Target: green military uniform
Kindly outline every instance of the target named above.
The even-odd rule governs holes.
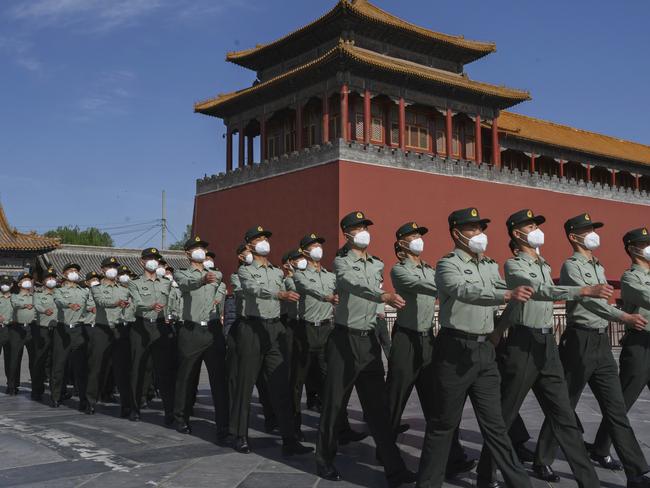
[[[282,270],[269,263],[265,265],[256,259],[252,264],[239,267],[238,273],[245,302],[244,316],[230,333],[234,343],[234,355],[232,363],[236,372],[230,375],[231,404],[230,409],[230,433],[237,437],[235,448],[243,452],[250,452],[247,441],[249,413],[253,387],[261,373],[263,380],[269,387],[270,402],[277,418],[285,444],[295,440],[289,383],[288,365],[282,352],[283,344],[286,339],[286,330],[280,319],[281,308],[278,293],[286,291]],[[259,225],[246,232],[245,242],[249,243],[260,237],[270,237],[271,233]]]
[[[70,358],[75,383],[79,396],[79,409],[86,409],[87,364],[89,337],[83,321],[88,301],[89,291],[80,287],[76,282],[66,281],[61,287],[55,290],[55,301],[58,311],[57,318],[58,324],[53,336],[53,358],[51,391],[53,406],[57,406],[62,401],[65,385],[65,377],[66,361]],[[68,270],[79,272],[81,267],[77,264],[71,263],[65,266],[63,270],[64,275]],[[70,306],[75,304],[79,306],[79,310],[73,310]]]
[[[298,306],[299,322],[294,331],[294,341],[292,371],[292,384],[296,432],[300,431],[302,422],[301,409],[302,391],[311,369],[315,368],[319,380],[315,383],[318,387],[317,394],[321,394],[320,390],[326,376],[327,367],[325,357],[325,347],[330,334],[333,329],[333,304],[325,299],[336,293],[336,276],[321,266],[317,268],[310,263],[305,270],[296,270],[293,277],[295,289],[300,295]],[[301,249],[305,249],[316,241],[321,244],[326,241],[315,234],[310,234],[302,238],[300,245]]]
[[[55,289],[44,286],[41,290],[34,293],[34,307],[36,311],[36,322],[32,328],[32,343],[31,343],[33,358],[30,371],[32,386],[32,398],[36,399],[40,399],[44,392],[44,383],[47,376],[48,366],[51,360],[52,348],[52,336],[57,324],[57,307],[55,301]],[[49,268],[44,275],[44,280],[52,279],[56,279],[56,273],[53,268]]]
[[[382,282],[384,265],[379,258],[369,255],[364,256],[346,245],[338,253],[333,263],[339,302],[334,314],[335,327],[329,337],[326,350],[327,372],[323,392],[323,406],[316,448],[316,456],[319,474],[331,479],[338,479],[339,475],[332,466],[336,454],[341,415],[346,408],[352,388],[356,387],[367,422],[376,444],[378,457],[382,460],[385,472],[391,483],[403,478],[407,472],[404,462],[394,441],[394,437],[388,426],[389,419],[386,409],[386,389],[380,343],[375,332],[378,304],[382,302],[383,291],[380,286]],[[352,227],[373,225],[361,212],[354,212],[341,219],[341,230],[345,232]]]
[[[14,389],[11,378],[10,371],[10,355],[9,332],[9,326],[13,319],[13,308],[11,304],[11,288],[13,285],[13,279],[7,275],[0,276],[0,286],[6,287],[7,291],[0,292],[0,353],[4,353],[4,366],[7,383],[7,394]]]
[[[95,325],[93,329],[92,347],[88,365],[89,373],[87,395],[89,404],[88,413],[92,413],[108,379],[109,372],[112,368],[115,383],[119,392],[123,416],[131,406],[129,375],[130,350],[128,325],[123,316],[123,310],[130,298],[128,288],[123,287],[115,280],[104,279],[100,285],[93,287],[91,291],[96,309]],[[113,268],[117,271],[119,267],[116,257],[110,257],[103,260],[101,264],[102,268]]]
[[[511,289],[525,285],[534,289],[533,298],[525,303],[516,302],[509,305],[508,322],[512,324],[500,362],[501,382],[501,408],[506,427],[510,429],[528,393],[532,389],[563,450],[579,486],[586,488],[600,484],[585,447],[570,401],[554,333],[553,302],[560,300],[578,300],[581,294],[581,286],[555,286],[552,280],[550,265],[538,254],[534,256],[522,250],[517,257],[508,260],[505,265],[506,286]],[[536,216],[531,210],[525,209],[510,216],[506,222],[510,233],[519,226],[533,223],[540,225],[545,222],[544,216]],[[496,469],[488,450],[484,445],[478,471],[479,479],[488,482],[494,480]]]
[[[164,309],[168,304],[171,285],[170,280],[158,277],[152,272],[154,276],[150,278],[144,274],[128,283],[128,290],[135,307],[136,322],[130,327],[129,336],[131,351],[131,420],[139,420],[143,395],[149,390],[153,367],[156,376],[162,400],[166,423],[170,423],[173,418],[175,355],[174,327],[165,319]],[[143,260],[160,260],[162,257],[156,248],[147,248],[142,251],[141,256]],[[151,308],[156,304],[162,305],[163,309],[159,312]]]
[[[584,388],[588,383],[601,408],[602,415],[629,480],[639,477],[650,470],[627,417],[625,404],[616,364],[613,357],[607,331],[610,321],[619,321],[625,313],[610,305],[603,299],[586,298],[579,301],[567,301],[567,327],[561,338],[559,349],[572,408],[576,407]],[[586,286],[607,283],[604,268],[595,257],[589,258],[578,251],[563,264],[560,276],[560,284],[567,286]],[[541,430],[536,453],[536,463],[540,465],[552,465],[557,447],[549,420],[546,418]],[[589,214],[582,214],[567,221],[564,226],[567,236],[581,229],[602,227],[602,223],[592,221]]]
[[[11,303],[14,311],[13,318],[13,323],[9,326],[10,364],[9,373],[11,378],[13,379],[14,393],[17,393],[20,382],[20,372],[24,348],[27,348],[29,356],[29,363],[31,367],[33,356],[31,346],[31,330],[36,318],[36,312],[34,308],[33,285],[29,290],[21,289],[18,293],[11,296]],[[23,279],[27,279],[31,280],[32,276],[28,273],[23,273],[18,278],[16,283],[20,283]]]
[[[500,375],[497,367],[494,347],[487,337],[493,330],[495,307],[504,303],[506,294],[505,285],[500,279],[491,260],[482,256],[474,257],[459,247],[437,262],[435,279],[440,303],[439,318],[441,329],[436,341],[433,362],[433,387],[436,400],[432,416],[428,419],[418,477],[418,487],[440,487],[443,482],[450,447],[455,431],[459,424],[467,396],[471,399],[486,444],[490,450],[508,485],[514,487],[532,487],[531,483],[511,444],[500,409]],[[466,224],[478,224],[484,229],[489,224],[489,219],[481,219],[476,208],[469,208],[452,212],[449,217],[449,226],[452,230]]]
[[[636,313],[640,314],[649,321],[644,330],[638,330],[628,326],[622,342],[623,346],[619,357],[619,376],[622,386],[624,402],[628,411],[634,404],[645,387],[650,388],[650,269],[635,263],[623,275],[621,279],[621,296],[623,303],[623,309],[628,313]],[[592,452],[600,456],[608,456],[610,451],[611,438],[604,420],[601,424],[595,439]],[[637,244],[650,245],[650,234],[646,228],[640,228],[626,233],[623,239],[624,245]]]
[[[182,323],[179,327],[178,338],[178,366],[175,391],[174,415],[179,431],[189,432],[189,408],[196,389],[196,377],[203,361],[206,364],[215,412],[215,420],[218,438],[226,438],[228,426],[228,403],[226,373],[226,346],[221,321],[211,316],[215,307],[215,302],[222,275],[219,270],[210,270],[192,265],[189,269],[175,270],[174,277],[182,294],[183,306]],[[185,242],[185,251],[191,251],[197,248],[207,248],[208,244],[197,236]],[[205,281],[208,271],[216,275],[216,281],[210,284]]]

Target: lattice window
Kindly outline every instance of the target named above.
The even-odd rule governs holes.
[[[355,123],[354,130],[354,138],[363,142],[364,138],[364,113],[356,113]]]
[[[381,117],[373,117],[371,127],[371,140],[381,143],[383,142],[383,133],[384,135],[383,121]]]
[[[467,123],[465,127],[465,159],[474,159],[476,156],[476,147],[475,128],[473,123]]]

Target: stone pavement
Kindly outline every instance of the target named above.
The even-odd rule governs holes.
[[[264,432],[260,404],[252,403],[251,435],[252,455],[243,455],[214,444],[214,431],[207,379],[203,373],[192,435],[182,435],[163,425],[159,402],[154,402],[154,408],[143,412],[143,421],[135,423],[119,418],[119,407],[115,405],[99,406],[96,416],[88,416],[77,411],[73,400],[58,409],[30,401],[28,384],[24,384],[18,397],[0,396],[0,486],[43,487],[119,487],[220,488],[318,488],[386,487],[382,472],[374,460],[374,446],[370,438],[363,442],[342,447],[336,463],[344,478],[344,482],[334,483],[318,479],[314,474],[313,455],[284,459],[280,453],[280,439]],[[398,439],[408,466],[416,470],[424,425],[417,398],[411,397],[403,418],[412,428]],[[630,414],[631,419],[646,455],[650,458],[650,396],[647,389]],[[462,440],[470,455],[477,458],[482,441],[469,401],[463,411]],[[578,408],[578,413],[586,430],[586,439],[591,440],[600,421],[599,407],[590,392],[586,391]],[[531,394],[520,412],[535,439],[541,424],[541,411]],[[553,486],[533,478],[535,488],[551,486],[559,488],[576,486],[566,462],[559,458],[554,467],[563,480]],[[625,487],[625,475],[597,468],[603,488]],[[364,428],[358,400],[354,394],[350,404],[350,422],[358,429]],[[307,442],[313,445],[318,418],[313,412],[306,412]],[[470,473],[444,487],[473,487],[475,475]],[[22,378],[28,378],[28,372],[24,369]]]

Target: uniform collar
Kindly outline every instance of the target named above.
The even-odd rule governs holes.
[[[475,260],[469,253],[462,249],[457,247],[454,251],[454,255],[455,254],[463,261],[467,263],[468,262],[473,261],[477,262],[479,260]]]
[[[411,268],[424,268],[426,263],[422,260],[421,259],[420,264],[418,264],[414,261],[409,258],[407,258],[401,261],[404,266]]]
[[[534,263],[538,263],[543,264],[545,261],[542,256],[538,255],[535,256],[535,257],[529,254],[524,252],[525,253],[520,253],[516,256],[526,261]]]
[[[274,266],[269,262],[268,261],[268,265],[264,265],[259,262],[256,260],[254,260],[252,264],[247,266],[252,266],[258,269],[266,267],[269,268],[273,268]]]
[[[308,263],[307,268],[302,272],[308,271],[314,273],[318,273],[326,271],[324,267],[321,264],[320,269],[321,270],[317,270],[315,266],[314,266],[310,263]]]
[[[347,257],[353,261],[353,262],[364,261],[364,259],[361,255],[357,255],[357,254],[354,250],[350,249],[347,255]],[[365,261],[371,262],[371,264],[375,260],[372,256],[372,255],[366,253],[366,256]]]
[[[576,251],[573,255],[573,258],[583,263],[593,263],[598,264],[598,261],[594,256],[592,260],[587,259],[582,253]]]
[[[650,274],[650,269],[646,269],[638,264],[637,263],[633,263],[631,267],[631,270],[636,271],[642,274]]]

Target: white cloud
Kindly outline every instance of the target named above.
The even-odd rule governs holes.
[[[100,74],[97,79],[89,84],[88,93],[77,102],[78,113],[75,117],[77,120],[86,121],[103,114],[115,115],[128,112],[128,103],[131,98],[133,93],[132,86],[136,79],[136,75],[132,72],[127,70],[111,70]]]
[[[40,73],[42,69],[42,64],[32,53],[32,44],[26,41],[18,38],[0,37],[0,54],[4,53],[17,64],[28,71]]]

